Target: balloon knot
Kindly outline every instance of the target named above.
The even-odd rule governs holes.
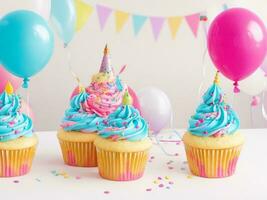
[[[24,78],[22,86],[24,88],[28,88],[30,79],[28,78]]]
[[[239,87],[237,86],[239,86],[237,81],[235,81],[233,85],[234,85],[234,91],[233,89],[234,93],[239,93],[240,91]]]

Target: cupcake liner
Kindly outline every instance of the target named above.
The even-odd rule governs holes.
[[[36,149],[36,145],[31,147],[22,149],[14,150],[10,150],[0,149],[0,177],[9,177],[20,176],[26,174],[30,171],[35,153]]]
[[[126,181],[135,180],[141,178],[143,175],[148,158],[149,150],[137,152],[116,152],[108,151],[98,148],[97,147],[97,151],[98,167],[99,173],[102,178],[117,181]]]
[[[66,141],[59,139],[63,157],[65,164],[72,166],[85,167],[96,167],[97,165],[97,160],[96,149],[94,143],[94,141],[86,142],[76,142]]]
[[[211,178],[221,178],[230,176],[234,174],[236,167],[237,162],[239,157],[242,146],[243,145],[230,148],[222,149],[203,149],[190,146],[185,144],[185,149],[188,162],[190,170],[194,175],[202,177]]]

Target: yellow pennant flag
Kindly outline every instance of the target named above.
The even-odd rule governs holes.
[[[115,14],[116,32],[120,32],[125,24],[129,18],[129,13],[128,13],[121,11],[116,11]]]
[[[181,24],[183,17],[177,16],[175,17],[170,17],[168,18],[168,22],[171,33],[173,39],[175,39],[177,32]]]
[[[79,31],[84,27],[93,11],[93,7],[90,5],[86,3],[81,0],[75,0],[76,16],[76,25],[75,30],[78,31]]]

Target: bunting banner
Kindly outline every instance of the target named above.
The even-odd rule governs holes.
[[[169,29],[171,38],[175,39],[181,25],[183,21],[187,24],[192,33],[195,38],[198,34],[199,25],[201,21],[204,21],[200,13],[204,12],[194,13],[189,15],[181,16],[180,15],[174,16],[149,16],[140,14],[130,13],[126,11],[120,10],[115,9],[104,5],[98,4],[93,6],[82,0],[75,0],[77,16],[76,31],[80,31],[87,22],[95,9],[98,19],[101,32],[104,31],[106,25],[113,13],[115,25],[115,29],[117,33],[121,32],[126,24],[131,20],[132,21],[131,25],[133,30],[134,35],[137,36],[142,30],[142,29],[148,20],[150,23],[151,31],[154,38],[156,40],[158,39],[163,28],[166,22]]]

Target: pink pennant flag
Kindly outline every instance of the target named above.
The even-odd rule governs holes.
[[[194,14],[186,16],[185,17],[185,18],[189,26],[195,37],[197,37],[197,35],[200,19],[200,14],[198,13]]]
[[[163,26],[165,21],[165,18],[163,17],[150,17],[150,20],[152,28],[153,33],[155,40],[157,40]]]
[[[101,30],[103,30],[107,21],[109,17],[112,12],[112,9],[108,7],[101,5],[96,5],[96,8],[97,12],[100,25]]]

